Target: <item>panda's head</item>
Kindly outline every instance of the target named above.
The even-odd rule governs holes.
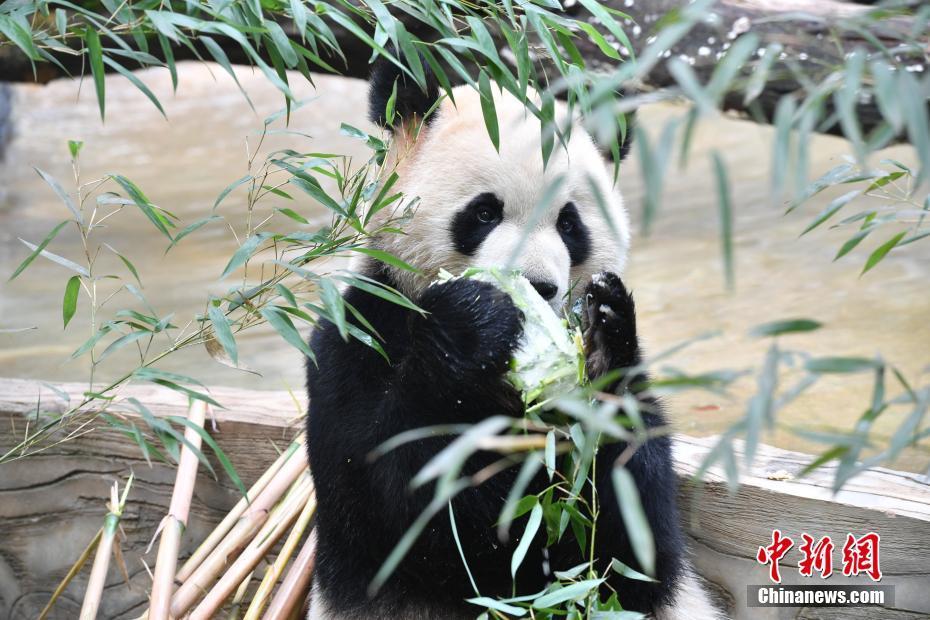
[[[387,165],[399,175],[394,190],[419,199],[410,219],[402,226],[403,232],[376,235],[373,244],[421,270],[418,275],[396,269],[392,275],[402,291],[410,297],[436,279],[440,269],[457,274],[469,267],[512,267],[520,270],[557,310],[596,273],[603,271],[622,272],[629,245],[629,222],[623,201],[613,182],[612,165],[585,130],[575,124],[565,145],[556,143],[547,165],[543,166],[540,123],[514,96],[494,90],[500,137],[500,151],[496,151],[487,133],[478,92],[467,86],[458,87],[434,109],[439,90],[433,85],[424,93],[389,63],[376,64],[370,86],[371,119],[394,133]],[[392,123],[385,122],[385,107],[397,83]],[[396,212],[376,214],[376,222],[399,216]],[[561,103],[556,104],[556,118],[567,113]],[[621,159],[629,148],[629,140],[621,148]]]

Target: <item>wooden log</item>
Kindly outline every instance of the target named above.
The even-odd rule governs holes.
[[[723,102],[725,108],[747,114],[751,111],[757,120],[771,122],[778,100],[786,93],[805,94],[809,84],[819,85],[825,77],[844,61],[844,55],[859,46],[877,52],[876,41],[889,50],[914,39],[925,48],[928,44],[927,23],[919,18],[904,16],[885,17],[862,30],[857,21],[875,9],[858,3],[832,0],[717,0],[710,13],[712,18],[696,25],[668,54],[687,58],[701,82],[707,81],[721,56],[735,37],[749,30],[759,34],[762,49],[772,42],[781,45],[785,59],[789,60],[808,77],[802,81],[783,63],[777,63],[765,88],[752,105],[747,106],[742,92],[730,93]],[[642,52],[663,17],[690,4],[690,0],[605,0],[602,4],[628,14],[631,18],[624,26],[636,52]],[[26,57],[13,45],[0,46],[0,82],[45,82],[63,75],[59,68],[49,63],[38,63],[35,71]],[[353,34],[334,24],[332,28],[346,58],[325,57],[343,76],[368,78],[370,49]],[[590,68],[610,70],[616,65],[585,37],[579,35],[575,42]],[[663,58],[642,80],[647,89],[673,88],[676,84]],[[876,101],[861,101],[856,109],[859,122],[866,133],[876,128],[882,119]],[[913,59],[906,64],[914,71],[922,73],[930,70],[923,52],[919,49],[892,52],[894,56]],[[217,40],[233,63],[249,64],[250,60],[234,42],[221,36]],[[57,58],[70,75],[78,75],[87,68],[81,56],[60,53]],[[211,57],[203,50],[178,45],[172,50],[176,60]],[[569,0],[563,3],[568,11],[597,25],[596,18],[586,13],[580,2]],[[400,17],[409,30],[427,39],[431,36],[420,23],[401,13]],[[282,17],[280,23],[290,37],[300,37],[290,21]],[[842,128],[834,122],[815,130],[842,135]],[[152,43],[150,52],[157,57],[161,53],[158,45]],[[746,76],[754,70],[755,62],[743,68]],[[507,45],[499,38],[502,52]]]
[[[680,57],[690,65],[701,83],[706,85],[721,58],[736,38],[747,31],[758,35],[760,42],[757,54],[741,71],[746,78],[761,64],[761,56],[769,44],[778,44],[783,49],[771,69],[764,89],[755,101],[747,106],[743,91],[730,92],[724,99],[723,107],[766,122],[772,122],[777,104],[783,95],[796,92],[800,100],[845,62],[845,55],[859,48],[877,53],[876,41],[890,51],[916,38],[920,46],[908,51],[899,50],[891,54],[899,60],[911,58],[906,64],[916,75],[922,75],[930,69],[924,52],[930,40],[926,19],[896,16],[870,22],[868,27],[862,27],[862,20],[875,8],[838,0],[719,0],[712,5],[711,18],[697,24],[673,47],[666,52],[666,58]],[[608,3],[631,17],[624,25],[636,54],[642,52],[654,37],[657,24],[670,12],[684,9],[692,0],[619,0]],[[883,119],[876,101],[859,101],[855,114],[865,134],[879,126]],[[658,63],[643,79],[648,89],[674,88],[677,84],[665,61]],[[593,68],[612,69],[611,61],[598,52],[597,46],[583,37],[578,37],[578,49]],[[838,135],[844,135],[838,121],[815,130]],[[827,117],[834,111],[829,98],[825,103]],[[803,81],[789,67],[789,62],[804,75]],[[888,60],[883,54],[876,54],[880,59]]]
[[[712,468],[700,490],[691,478],[716,439],[675,436],[675,465],[680,477],[680,500],[697,569],[719,595],[735,620],[868,618],[882,620],[914,620],[930,616],[930,488],[921,475],[877,468],[856,477],[835,497],[831,491],[833,469],[829,466],[802,479],[793,478],[812,457],[761,445],[753,469],[744,473],[739,491],[731,495],[721,472]],[[0,465],[0,618],[34,618],[100,524],[105,509],[101,502],[113,480],[134,472],[136,477],[122,521],[128,539],[122,544],[133,587],[127,588],[116,566],[111,567],[100,615],[109,618],[136,618],[146,603],[151,580],[141,561],[153,564],[154,554],[142,555],[170,500],[174,467],[157,463],[150,468],[133,442],[101,422],[96,430],[23,459]],[[895,609],[860,608],[772,609],[746,607],[747,586],[768,584],[767,568],[755,561],[757,547],[768,544],[776,527],[799,543],[801,533],[834,538],[838,553],[847,534],[881,533],[882,584],[895,586]],[[214,435],[248,486],[269,466],[299,428],[298,418],[307,406],[303,395],[214,387],[210,394],[228,408],[216,411]],[[33,381],[0,379],[0,449],[5,450],[20,440],[28,422],[64,411],[66,406],[52,389]],[[185,558],[239,499],[238,493],[221,472],[217,482],[201,469],[181,554]],[[183,415],[187,405],[185,398],[165,388],[144,385],[124,387],[120,396],[137,398],[158,416]],[[86,570],[69,586],[50,618],[75,618],[87,578]],[[826,582],[797,575],[798,547],[796,543],[780,564],[784,583],[815,585]],[[828,585],[867,584],[870,580],[833,575]],[[54,387],[78,399],[87,386],[64,383]]]

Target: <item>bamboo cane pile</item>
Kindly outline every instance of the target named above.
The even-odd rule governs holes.
[[[229,617],[244,620],[288,620],[302,617],[313,571],[315,542],[309,531],[316,508],[315,492],[305,457],[303,434],[299,435],[254,484],[188,559],[177,569],[182,538],[186,526],[197,474],[198,458],[192,447],[199,451],[201,435],[188,425],[181,451],[170,506],[155,535],[160,536],[148,608],[138,620],[205,620],[220,617],[225,606]],[[39,619],[47,617],[56,599],[97,549],[81,612],[80,620],[92,620],[97,616],[111,554],[118,553],[118,525],[132,478],[120,498],[115,484],[111,494],[106,522],[58,587]],[[200,401],[193,401],[188,418],[194,425],[202,428],[208,407]]]

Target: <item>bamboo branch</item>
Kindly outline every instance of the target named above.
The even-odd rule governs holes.
[[[102,528],[97,531],[93,538],[56,588],[48,602],[39,615],[38,620],[44,620],[50,612],[59,597],[72,580],[80,571],[89,558],[92,552],[97,548],[103,532]]]
[[[171,614],[177,618],[182,617],[219,576],[230,561],[236,558],[252,539],[267,519],[270,511],[284,493],[299,476],[307,470],[307,463],[301,450],[296,455],[292,453],[278,474],[258,496],[236,523],[232,530],[180,586],[172,599]]]
[[[291,530],[273,564],[269,566],[242,620],[258,620],[262,610],[269,599],[274,586],[283,573],[313,516],[316,510],[315,493],[308,498],[295,526]]]
[[[89,579],[87,585],[80,615],[80,620],[94,620],[98,612],[107,575],[114,542],[117,536],[119,523],[124,509],[127,496],[133,482],[133,477],[131,473],[123,492],[122,496],[118,496],[118,484],[114,481],[111,491],[111,499],[108,505],[108,510]]]
[[[304,479],[297,482],[292,490],[281,504],[275,508],[267,523],[248,546],[189,616],[190,620],[210,620],[247,574],[252,571],[270,549],[291,525],[303,509],[314,489],[308,474]]]
[[[201,436],[193,427],[187,427],[185,431],[187,442],[182,446],[173,493],[168,513],[161,524],[161,536],[154,574],[148,617],[152,620],[168,620],[175,575],[182,534],[186,527],[197,474],[198,457],[194,450],[199,450],[201,445]],[[199,400],[193,400],[189,412],[189,421],[198,427],[203,427],[207,409],[207,404]]]
[[[253,485],[248,491],[247,496],[239,501],[183,565],[176,575],[176,580],[182,583],[186,581],[223,539],[233,527],[249,505],[249,498],[255,499],[277,474],[288,460],[303,444],[303,436],[301,433]]]
[[[263,620],[277,620],[290,617],[304,603],[313,572],[315,560],[316,542],[316,532],[312,531],[310,536],[287,573],[282,583],[271,602],[268,609],[263,617]]]

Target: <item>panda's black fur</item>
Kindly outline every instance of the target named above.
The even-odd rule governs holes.
[[[440,509],[382,589],[371,599],[368,586],[390,552],[434,496],[432,484],[412,491],[409,481],[451,438],[435,437],[406,444],[372,461],[369,453],[401,432],[441,424],[475,423],[491,415],[523,416],[520,394],[503,378],[522,331],[523,316],[506,295],[488,283],[462,279],[427,287],[413,301],[428,314],[423,315],[354,287],[347,288],[343,298],[372,324],[390,361],[356,339],[343,340],[334,324],[322,322],[309,341],[317,361],[306,364],[310,405],[307,424],[309,458],[318,500],[315,592],[324,595],[328,618],[467,618],[477,616],[481,609],[463,600],[475,596],[451,531],[448,510]],[[641,570],[630,547],[611,480],[611,466],[626,446],[622,442],[603,446],[596,457],[597,489],[601,509],[596,540],[599,572],[606,572],[625,609],[650,612],[670,603],[684,570],[684,544],[677,511],[669,439],[665,435],[647,441],[626,464],[635,479],[655,539],[657,583],[627,579],[606,568],[612,557]],[[495,524],[516,473],[516,467],[493,476],[477,488],[467,488],[452,501],[459,537],[481,596],[511,596],[510,560],[526,517],[514,522],[510,541],[499,541]],[[588,371],[594,379],[613,369],[636,366],[640,361],[633,300],[617,275],[600,273],[586,287]],[[541,591],[552,577],[543,571],[547,563],[557,571],[585,562],[570,531],[544,555],[545,534],[542,527],[516,577],[516,592],[523,594]],[[407,117],[423,115],[432,106],[431,93],[399,85],[396,110]],[[383,122],[382,110],[398,73],[383,66],[372,78],[372,118]],[[665,425],[659,404],[642,390],[643,416],[649,427]],[[389,286],[397,286],[389,268],[372,261],[366,274]],[[480,452],[467,462],[464,473],[473,473],[501,457]],[[644,384],[646,377],[619,379],[608,389]],[[543,488],[549,480],[540,476],[536,489]]]
[[[411,119],[415,117],[430,122],[428,113],[439,97],[439,86],[431,72],[426,72],[425,89],[421,87],[395,64],[382,60],[375,64],[369,82],[369,117],[372,122],[385,127],[389,124],[385,116],[389,101],[396,85],[397,90],[394,105],[395,119]]]

